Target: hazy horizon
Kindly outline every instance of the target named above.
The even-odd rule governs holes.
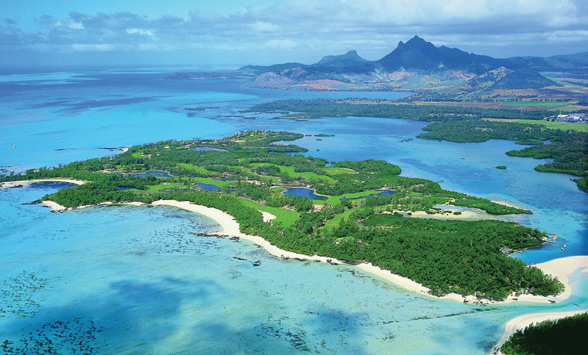
[[[409,41],[415,34],[438,46],[443,45],[482,55],[504,58],[516,56],[547,56],[588,52],[588,4],[579,0],[548,0],[524,1],[499,0],[490,3],[483,0],[460,1],[422,0],[409,3],[393,0],[259,0],[201,1],[169,0],[164,5],[152,0],[131,0],[120,3],[81,3],[77,1],[41,2],[33,0],[11,1],[1,0],[3,11],[0,23],[0,65],[3,69],[33,66],[57,67],[80,66],[86,67],[179,66],[222,68],[234,68],[250,64],[263,65],[287,62],[315,63],[324,56],[342,54],[354,49],[365,59],[376,61],[395,49],[399,41]]]

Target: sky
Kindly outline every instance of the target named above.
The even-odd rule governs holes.
[[[438,46],[444,45],[470,52],[502,58],[517,56],[547,56],[588,51],[588,1],[584,0],[212,0],[121,0],[117,1],[65,0],[0,0],[0,68],[30,66],[128,66],[139,65],[208,67],[215,68],[234,68],[249,64],[262,65],[289,62],[314,63],[326,55],[342,54],[355,49],[361,57],[376,61],[395,49],[399,41],[407,41],[416,34]]]

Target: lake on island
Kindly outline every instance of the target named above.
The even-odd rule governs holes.
[[[122,206],[89,208],[63,213],[52,213],[40,204],[27,204],[68,185],[58,184],[35,184],[26,187],[0,190],[0,343],[27,349],[28,354],[45,352],[103,354],[133,353],[266,354],[314,353],[327,354],[487,354],[502,335],[506,321],[527,313],[588,309],[588,274],[575,273],[571,278],[575,293],[566,301],[556,304],[520,304],[477,306],[417,295],[350,266],[277,259],[250,242],[195,236],[220,228],[213,220],[175,208]],[[515,255],[530,264],[567,256],[588,254],[588,195],[579,191],[568,175],[535,172],[540,160],[505,156],[507,150],[522,148],[507,140],[464,144],[416,139],[426,123],[395,119],[346,117],[309,120],[283,120],[274,115],[243,112],[257,103],[284,98],[348,98],[397,99],[406,94],[385,92],[292,92],[243,88],[244,80],[225,71],[221,80],[214,72],[201,73],[202,80],[167,80],[175,71],[141,69],[58,73],[0,76],[0,170],[17,171],[116,154],[110,147],[123,147],[168,139],[221,138],[245,130],[286,130],[306,134],[294,143],[308,149],[308,154],[333,162],[346,159],[383,159],[402,167],[402,175],[435,180],[444,188],[523,206],[534,214],[504,218],[560,236],[556,243]],[[335,135],[317,139],[316,134]]]
[[[326,196],[316,195],[314,190],[306,188],[290,188],[285,191],[284,190],[284,194],[292,197],[304,197],[308,198],[312,200],[326,200],[329,198]]]

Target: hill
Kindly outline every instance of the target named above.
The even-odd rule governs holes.
[[[371,61],[364,59],[354,49],[342,55],[330,55],[313,64],[289,63],[266,66],[245,66],[239,71],[252,75],[252,81],[247,86],[300,90],[431,90],[437,94],[423,96],[456,100],[490,97],[497,97],[492,92],[508,90],[535,90],[562,87],[561,79],[557,81],[546,77],[543,72],[588,73],[588,52],[569,55],[559,55],[546,58],[532,57],[517,57],[502,59],[466,52],[459,49],[442,46],[438,47],[416,35],[406,43],[401,41],[395,49],[379,60]],[[531,97],[548,98],[549,94],[534,91],[521,93],[509,91],[506,96],[521,95]],[[549,95],[561,97],[561,93],[550,93]],[[578,82],[575,77],[573,86]],[[577,96],[578,89],[572,97]]]

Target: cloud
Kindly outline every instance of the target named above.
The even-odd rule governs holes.
[[[152,31],[143,29],[133,28],[129,28],[125,30],[128,34],[136,34],[146,36],[154,36],[154,34]]]
[[[289,48],[293,48],[297,47],[297,43],[294,41],[289,39],[285,39],[279,40],[281,39],[277,39],[275,40],[271,40],[267,42],[266,43],[266,47],[271,48],[282,48],[280,49]]]
[[[259,21],[257,21],[253,23],[248,26],[255,32],[276,32],[281,30],[281,26],[267,22]]]
[[[74,51],[85,52],[105,52],[112,51],[118,48],[116,47],[118,46],[111,44],[71,44],[70,46]]]
[[[580,47],[587,45],[588,6],[581,0],[415,0],[409,2],[402,0],[287,0],[271,6],[254,6],[245,8],[229,16],[222,16],[214,12],[194,10],[185,17],[165,15],[155,18],[127,12],[87,14],[73,11],[63,17],[43,16],[36,19],[40,31],[24,32],[12,18],[0,21],[0,51],[15,52],[21,50],[73,52],[143,51],[172,52],[180,50],[208,50],[269,53],[289,55],[289,59],[316,58],[328,54],[338,54],[354,48],[369,59],[377,59],[393,49],[399,40],[407,40],[416,34],[436,44],[467,49],[482,48],[476,51],[484,55],[484,48],[507,49],[516,52],[517,47],[529,48],[533,44],[543,50],[552,46],[560,48],[563,42]]]

